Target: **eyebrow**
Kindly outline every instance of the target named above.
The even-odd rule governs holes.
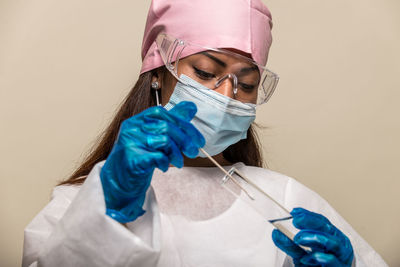
[[[225,62],[212,55],[205,51],[204,51],[200,53],[208,57],[214,61],[218,64],[223,67],[225,67],[228,65]],[[249,72],[254,71],[258,71],[258,70],[257,66],[254,66],[250,67],[242,68],[240,71],[240,75],[244,75],[248,73]]]
[[[247,72],[258,71],[258,67],[257,66],[253,66],[251,67],[242,68],[240,71],[240,74],[244,75],[245,74],[249,73]]]
[[[208,57],[213,60],[218,64],[223,67],[226,67],[227,65],[226,63],[210,54],[204,51],[205,52],[202,52],[200,53]]]

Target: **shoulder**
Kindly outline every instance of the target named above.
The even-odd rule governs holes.
[[[51,199],[49,203],[40,211],[30,223],[27,228],[29,228],[35,225],[42,225],[53,224],[61,218],[72,202],[79,191],[81,186],[71,185],[63,185],[61,186],[57,186],[53,189]]]
[[[34,261],[37,257],[39,252],[38,248],[44,245],[46,239],[49,237],[55,226],[62,217],[72,202],[79,190],[81,186],[68,186],[64,185],[62,186],[58,186],[53,189],[51,200],[32,220],[26,227],[24,230],[24,262]]]
[[[94,183],[99,185],[98,179],[102,167],[105,163],[105,159],[104,161],[97,162],[93,167],[89,174],[78,177],[77,179],[85,178],[83,184],[75,185],[76,184],[64,185],[60,185],[55,187],[52,192],[51,199],[50,203],[55,202],[64,202],[70,204],[77,195],[79,191],[83,188],[85,184],[90,184],[89,187]]]
[[[54,200],[59,200],[63,199],[67,201],[72,201],[75,197],[76,195],[79,191],[81,187],[81,185],[59,185],[61,186],[57,186],[53,189],[51,199]]]
[[[247,166],[243,164],[239,164],[241,165],[235,165],[238,169],[245,173],[252,176],[251,178],[256,182],[265,183],[276,183],[284,185],[288,182],[292,180],[294,180],[295,179],[286,175],[269,169],[258,167],[251,166]]]

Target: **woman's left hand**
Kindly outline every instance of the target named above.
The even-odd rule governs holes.
[[[294,242],[276,229],[272,233],[272,238],[276,246],[277,246],[287,254],[292,257],[295,266],[351,266],[354,255],[352,246],[350,240],[325,217],[320,214],[311,212],[302,208],[294,208],[291,212],[293,219],[293,225],[301,231],[296,234],[294,238]],[[313,250],[308,253],[299,247],[299,245],[311,248]]]

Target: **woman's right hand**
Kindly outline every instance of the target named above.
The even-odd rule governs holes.
[[[198,110],[193,102],[181,102],[169,111],[159,106],[151,107],[138,114],[133,116],[122,123],[118,137],[100,173],[106,204],[106,214],[119,222],[124,223],[133,221],[145,212],[142,208],[147,190],[150,184],[153,173],[156,167],[166,172],[171,164],[179,168],[183,167],[183,157],[181,152],[190,158],[197,157],[199,147],[204,146],[205,140],[202,135],[190,122]]]

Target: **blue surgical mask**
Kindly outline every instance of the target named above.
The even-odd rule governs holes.
[[[247,131],[254,119],[256,114],[256,105],[248,103],[244,103],[221,94],[213,90],[208,88],[187,76],[182,74],[179,78],[187,84],[178,81],[169,100],[165,107],[168,111],[182,101],[192,101],[197,107],[197,113],[191,122],[204,136],[206,143],[203,149],[212,156],[219,154],[231,145],[237,143],[238,141],[247,137]],[[206,157],[201,151],[199,157]]]

